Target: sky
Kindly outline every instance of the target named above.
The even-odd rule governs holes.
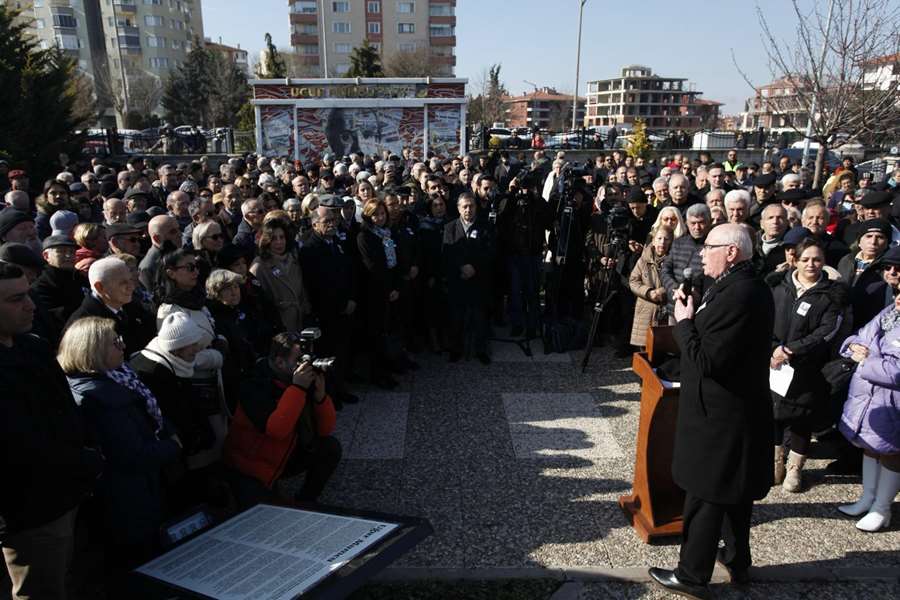
[[[722,114],[738,114],[753,91],[734,66],[731,54],[755,85],[771,81],[755,3],[744,0],[633,0],[629,1],[587,0],[584,10],[579,94],[584,94],[587,81],[615,77],[623,65],[636,64],[647,66],[660,76],[685,77],[708,99],[723,102]],[[475,93],[489,65],[501,63],[501,78],[510,92],[516,94],[533,90],[528,81],[569,93],[574,92],[579,0],[457,0],[457,57],[456,76],[469,79],[469,91]],[[202,0],[205,36],[232,46],[237,44],[254,54],[253,63],[264,45],[264,33],[269,32],[278,48],[289,48],[288,0]],[[795,19],[790,3],[785,0],[757,0],[778,39],[794,39]],[[811,7],[813,0],[800,0],[801,6]]]

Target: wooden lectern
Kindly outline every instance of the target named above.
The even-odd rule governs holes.
[[[653,370],[669,355],[678,353],[671,326],[649,327],[647,335],[647,352],[633,354],[633,371],[642,378],[638,435],[633,484],[633,494],[619,497],[619,504],[643,541],[647,543],[656,538],[680,535],[682,531],[682,513],[685,493],[674,483],[671,472],[679,394],[679,388],[666,388]]]

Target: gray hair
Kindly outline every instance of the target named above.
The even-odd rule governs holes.
[[[705,194],[704,198],[707,204],[708,204],[711,197],[716,196],[720,196],[723,200],[726,196],[724,189],[720,188],[715,188],[717,189],[712,189]]]
[[[740,189],[736,189],[728,192],[725,196],[724,203],[727,207],[729,203],[740,202],[743,204],[745,209],[749,208],[751,199],[750,198],[750,194],[746,190]]]
[[[253,208],[257,208],[257,209],[261,208],[261,204],[257,199],[253,198],[246,201],[241,204],[241,208],[242,216],[246,216],[249,211]]]
[[[90,265],[88,273],[89,282],[91,289],[95,289],[96,282],[106,282],[113,276],[123,271],[130,276],[130,273],[127,266],[124,262],[113,256],[109,256],[97,260]]]
[[[221,228],[217,222],[210,220],[194,226],[191,233],[193,248],[197,251],[202,250],[202,239],[207,236],[212,229],[218,229],[221,234]]]
[[[6,205],[27,213],[30,211],[30,200],[28,194],[21,190],[14,190],[6,193],[4,197],[5,203]]]
[[[282,208],[286,211],[289,210],[289,207],[300,207],[301,203],[299,199],[295,198],[288,198],[283,204]]]
[[[748,260],[752,257],[753,251],[753,244],[749,229],[746,225],[729,223],[716,226],[713,230],[719,232],[716,236],[722,238],[720,243],[728,245],[734,245],[738,248],[740,261]]]
[[[789,183],[796,184],[801,184],[802,182],[801,176],[798,174],[790,173],[784,175],[781,180],[782,187]]]
[[[668,180],[664,177],[660,176],[655,179],[652,184],[652,187],[655,192],[658,186],[668,187]]]
[[[679,172],[673,172],[669,179],[668,184],[670,188],[676,184],[676,182],[683,180],[686,184],[688,180],[686,176]]]
[[[709,208],[706,204],[698,203],[690,206],[687,210],[685,216],[685,221],[689,218],[703,218],[707,224],[711,221],[711,217]]]
[[[231,285],[236,284],[240,285],[244,283],[244,277],[226,269],[214,269],[207,278],[205,285],[206,294],[209,299],[218,300],[222,291]]]
[[[765,218],[767,212],[774,210],[782,210],[785,214],[785,218],[787,218],[788,212],[786,208],[781,204],[776,202],[772,203],[766,205],[761,212],[762,218]]]

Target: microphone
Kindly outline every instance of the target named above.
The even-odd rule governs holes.
[[[692,268],[688,267],[683,270],[683,291],[685,295],[685,298],[681,300],[682,304],[686,306],[687,300],[692,294],[692,279],[693,273]]]

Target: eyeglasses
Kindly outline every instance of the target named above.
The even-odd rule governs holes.
[[[183,269],[189,272],[190,273],[197,271],[197,266],[196,264],[192,262],[185,265],[177,266],[173,267],[173,269],[178,270]]]
[[[736,244],[729,243],[727,244],[704,244],[703,246],[703,250],[706,251],[710,249],[712,249],[724,247],[734,246]]]
[[[900,265],[885,265],[884,268],[885,271],[898,272],[900,272]]]

